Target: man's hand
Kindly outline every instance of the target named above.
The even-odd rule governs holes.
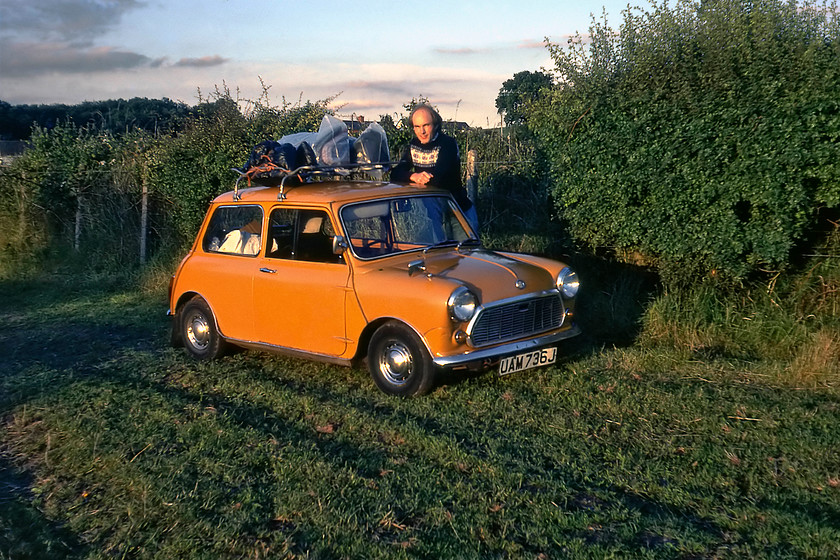
[[[429,173],[424,171],[425,172],[411,173],[410,178],[411,182],[418,184],[425,185],[432,179],[433,175]]]

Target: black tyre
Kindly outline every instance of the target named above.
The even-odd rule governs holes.
[[[430,390],[434,382],[436,369],[425,347],[417,335],[404,324],[392,322],[382,326],[373,334],[368,349],[368,366],[373,379],[379,389],[388,394],[399,396],[408,396],[425,394]]]
[[[180,336],[188,353],[198,360],[211,360],[222,356],[226,349],[226,343],[219,333],[212,313],[208,305],[203,299],[196,297],[186,303],[179,314]]]

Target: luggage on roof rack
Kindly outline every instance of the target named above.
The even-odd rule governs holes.
[[[269,177],[259,177],[253,178],[247,174],[235,169],[241,175],[237,178],[234,188],[234,197],[238,199],[239,184],[241,180],[247,179],[249,187],[253,183],[262,186],[281,186],[278,199],[285,199],[285,187],[288,186],[317,181],[343,179],[348,180],[364,175],[375,180],[381,180],[382,176],[394,165],[399,162],[392,161],[378,163],[355,163],[337,166],[330,166],[320,165],[300,167],[281,174],[273,175]]]
[[[324,115],[318,133],[303,132],[282,136],[279,141],[267,140],[256,145],[243,167],[232,170],[239,174],[234,189],[237,197],[240,181],[246,179],[249,186],[254,182],[261,185],[272,184],[281,186],[280,198],[284,197],[283,189],[288,181],[299,182],[349,177],[353,175],[364,174],[376,180],[381,180],[392,164],[385,130],[377,123],[371,123],[358,138],[349,137],[346,125],[332,115]]]

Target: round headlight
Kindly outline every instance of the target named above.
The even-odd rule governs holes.
[[[478,303],[478,298],[470,290],[463,286],[460,286],[452,292],[447,302],[450,317],[454,320],[462,322],[468,321],[474,316]]]
[[[565,267],[559,272],[556,282],[558,288],[565,297],[570,298],[575,297],[579,289],[579,282],[576,271],[575,273],[571,268]]]

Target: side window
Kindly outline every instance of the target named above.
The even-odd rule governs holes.
[[[390,206],[387,201],[375,201],[377,202],[348,206],[344,207],[341,211],[342,222],[346,233],[352,241],[354,251],[360,258],[371,258],[392,252],[393,244],[392,231],[390,227]]]
[[[333,240],[335,236],[335,232],[327,214],[323,211],[301,210],[298,216],[297,229],[298,233],[295,248],[295,258],[299,260],[328,263],[343,263],[343,256],[333,253]]]
[[[203,249],[208,252],[215,252],[253,256],[259,253],[261,245],[261,234],[263,214],[261,206],[224,206],[216,209],[207,228],[203,241]]]
[[[319,210],[311,210],[279,208],[271,212],[269,220],[269,246],[267,256],[271,258],[291,259],[312,262],[339,263],[343,262],[343,257],[334,253],[332,248],[335,234],[333,227],[326,212]]]
[[[298,211],[293,209],[281,208],[272,210],[269,220],[269,228],[268,232],[269,242],[267,257],[274,258],[290,259],[293,258],[293,249],[295,222]]]

